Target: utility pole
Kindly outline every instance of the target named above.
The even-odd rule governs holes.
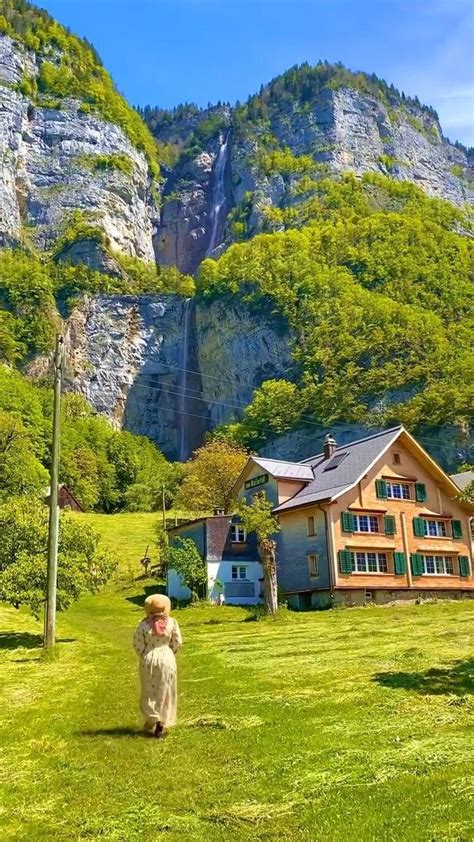
[[[44,636],[44,647],[47,652],[51,652],[55,642],[56,613],[57,569],[59,519],[58,498],[60,442],[62,368],[63,364],[63,349],[64,341],[62,335],[57,335],[54,362],[54,398],[50,482],[49,521],[47,574],[47,585]]]
[[[166,504],[165,489],[165,485],[163,482],[162,487],[162,520],[163,530],[166,531]]]

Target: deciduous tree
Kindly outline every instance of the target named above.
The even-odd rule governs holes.
[[[264,491],[254,495],[251,504],[243,501],[239,509],[243,525],[248,533],[254,532],[257,538],[258,550],[262,563],[264,575],[264,605],[267,614],[274,614],[278,609],[277,591],[276,541],[273,536],[281,529],[279,523],[272,513],[272,503],[266,497]]]

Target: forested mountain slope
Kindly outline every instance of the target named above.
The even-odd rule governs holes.
[[[430,441],[437,456],[451,466],[468,455],[471,359],[468,317],[472,311],[472,229],[468,209],[473,187],[473,152],[444,138],[435,111],[377,78],[323,62],[290,69],[240,105],[180,106],[171,112],[156,108],[133,110],[115,88],[93,47],[23,0],[0,0],[0,245],[0,361],[44,383],[55,330],[62,322],[67,342],[67,387],[80,393],[116,427],[149,436],[173,458],[186,458],[208,430],[224,424],[223,433],[250,446],[296,456],[296,439],[315,443],[329,426],[344,425],[354,437],[365,427],[401,421]]]

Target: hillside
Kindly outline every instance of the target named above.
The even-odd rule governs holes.
[[[204,109],[185,104],[169,112],[149,107],[136,113],[116,90],[93,47],[23,0],[0,0],[0,152],[3,170],[0,212],[0,360],[41,382],[48,377],[53,334],[61,322],[66,338],[67,388],[78,392],[114,426],[151,438],[170,458],[186,459],[208,430],[223,424],[225,434],[250,446],[295,458],[316,449],[329,426],[345,439],[394,421],[403,421],[447,467],[469,459],[470,383],[469,317],[472,310],[472,223],[467,209],[473,186],[472,151],[444,138],[436,112],[376,77],[323,62],[291,68],[243,103]]]

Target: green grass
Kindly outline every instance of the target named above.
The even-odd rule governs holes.
[[[160,513],[121,513],[113,515],[90,513],[83,513],[75,515],[82,521],[91,524],[101,537],[101,544],[118,561],[120,570],[131,570],[136,575],[140,569],[140,560],[144,555],[148,544],[148,555],[151,556],[153,562],[157,561],[157,530],[162,521]]]
[[[305,614],[282,613],[275,621],[246,622],[251,615],[241,608],[198,607],[176,611],[186,641],[180,656],[180,717],[178,726],[161,743],[142,736],[137,700],[137,663],[130,646],[133,629],[142,615],[139,586],[117,582],[98,596],[85,598],[59,619],[59,658],[49,663],[40,659],[40,624],[25,613],[0,608],[3,797],[0,830],[2,840],[157,840],[209,842],[216,840],[403,841],[430,840],[471,840],[474,830],[469,799],[472,794],[472,626],[474,605],[466,602],[383,608],[366,608]]]
[[[101,537],[102,546],[112,554],[119,564],[119,570],[127,571],[136,575],[141,571],[139,562],[144,555],[148,545],[148,554],[154,563],[158,562],[157,537],[157,529],[161,528],[162,520],[161,512],[142,513],[131,513],[125,512],[112,515],[87,512],[76,514],[78,518],[94,527]],[[172,522],[174,517],[183,518],[188,515],[184,512],[172,510],[166,513],[168,525]]]

